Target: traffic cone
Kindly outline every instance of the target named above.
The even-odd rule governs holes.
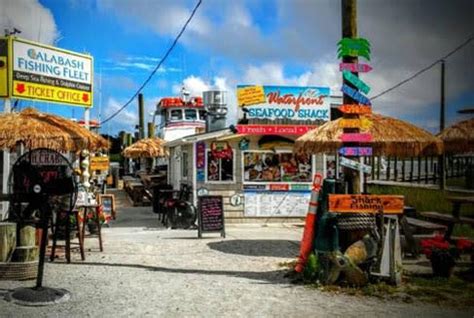
[[[313,248],[313,243],[315,235],[316,223],[317,220],[316,215],[318,205],[319,193],[321,188],[322,176],[321,174],[316,174],[313,182],[313,186],[311,196],[305,221],[305,225],[303,235],[300,246],[300,251],[296,266],[295,267],[295,271],[299,273],[303,271],[308,258]]]

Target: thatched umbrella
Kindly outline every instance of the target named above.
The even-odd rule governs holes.
[[[164,146],[165,141],[159,138],[155,137],[156,138],[150,138],[142,139],[136,142],[123,150],[123,155],[128,158],[149,158],[164,157],[168,156],[168,152]]]
[[[376,114],[360,116],[363,120],[368,119],[371,123],[370,127],[363,131],[372,135],[372,141],[365,145],[373,147],[373,155],[379,155],[406,157],[425,155],[437,155],[442,153],[443,149],[443,141],[428,132],[404,121]],[[340,138],[344,130],[339,123],[343,118],[329,122],[316,129],[310,131],[296,140],[295,147],[295,152],[316,153],[335,153],[343,144]]]
[[[72,121],[55,115],[45,113],[41,113],[32,108],[28,108],[18,113],[5,113],[0,115],[0,148],[7,148],[12,150],[19,144],[23,144],[27,149],[46,148],[61,151],[70,151],[74,152],[86,149],[90,150],[109,149],[109,143],[106,139],[92,132]]]
[[[445,152],[451,154],[455,153],[459,154],[464,153],[474,152],[474,118],[462,121],[455,124],[445,129],[440,133],[437,136],[443,140],[444,144]]]

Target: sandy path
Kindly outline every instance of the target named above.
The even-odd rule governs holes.
[[[78,254],[74,254],[75,264],[66,264],[58,262],[46,264],[44,285],[68,289],[72,294],[72,299],[66,303],[45,307],[21,307],[0,299],[0,317],[7,317],[186,317],[351,317],[472,317],[473,310],[458,311],[420,303],[410,304],[376,299],[326,293],[302,286],[290,285],[283,275],[279,262],[292,260],[297,251],[297,243],[301,236],[301,229],[266,227],[228,227],[226,240],[219,238],[217,234],[206,234],[204,239],[198,241],[196,231],[157,229],[155,216],[146,208],[135,208],[122,211],[122,221],[110,228],[104,229],[105,249],[103,253],[98,252],[97,239],[87,239],[87,246],[92,250],[87,253],[85,262],[80,262]],[[14,282],[0,281],[0,293],[19,286],[32,286],[33,282]]]

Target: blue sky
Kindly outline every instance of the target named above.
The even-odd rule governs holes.
[[[238,84],[295,85],[329,86],[334,94],[339,94],[341,77],[336,56],[336,44],[340,37],[340,0],[255,0],[249,1],[203,0],[201,7],[177,46],[163,66],[144,90],[147,112],[152,111],[159,98],[176,94],[183,84],[196,95],[209,88],[221,88],[229,91],[230,121],[235,121],[235,89]],[[21,37],[78,52],[87,52],[94,57],[95,79],[95,95],[92,117],[105,119],[130,98],[156,65],[189,15],[197,0],[170,1],[154,0],[0,0],[0,30],[15,27],[23,31]],[[368,39],[372,44],[372,72],[361,76],[372,88],[372,96],[404,79],[450,51],[474,33],[474,2],[468,0],[442,1],[417,0],[409,1],[367,0],[358,2],[359,35]],[[435,133],[439,125],[439,65],[398,89],[373,101],[374,111],[407,120]],[[474,41],[447,61],[447,124],[467,117],[455,113],[460,108],[474,107]],[[121,130],[132,131],[137,121],[137,103],[135,100],[126,110],[103,127],[102,132],[114,134]],[[21,101],[20,106],[34,105],[42,110],[69,116],[83,117],[83,110],[77,107]]]

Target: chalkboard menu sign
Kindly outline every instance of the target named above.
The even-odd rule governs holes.
[[[199,224],[198,229],[198,237],[201,238],[203,232],[221,232],[221,236],[225,238],[224,212],[223,207],[223,196],[199,196],[198,213],[198,220]]]

